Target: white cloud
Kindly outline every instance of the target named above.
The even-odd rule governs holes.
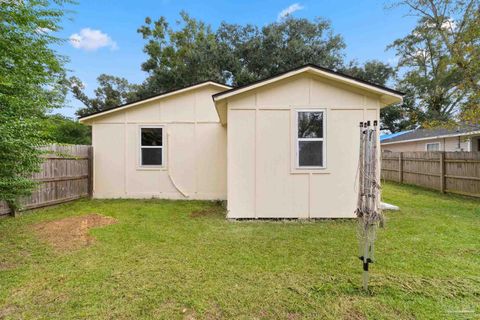
[[[114,50],[118,48],[116,43],[106,34],[101,31],[88,28],[83,28],[79,33],[75,33],[70,36],[69,40],[72,46],[78,49],[82,49],[88,51],[94,51],[100,48],[105,47],[110,47],[111,50]]]
[[[281,20],[292,14],[297,11],[302,10],[304,7],[298,3],[295,3],[293,4],[279,12],[278,17],[277,15],[277,20]]]

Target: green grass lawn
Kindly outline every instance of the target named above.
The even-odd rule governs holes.
[[[480,200],[441,194],[412,187],[387,184],[383,193],[384,201],[401,206],[401,211],[387,213],[387,226],[379,232],[376,250],[376,261],[371,267],[371,292],[367,294],[361,290],[361,263],[357,256],[356,224],[355,220],[325,220],[313,222],[283,222],[265,221],[233,222],[225,220],[217,204],[197,201],[130,200],[83,200],[31,212],[18,218],[0,219],[0,319],[60,318],[131,319],[137,318],[194,319],[329,319],[415,319],[480,319]],[[90,213],[98,213],[116,218],[118,223],[90,231],[97,241],[91,246],[65,252],[55,250],[31,232],[34,223]],[[209,209],[213,214],[192,218],[192,211]]]

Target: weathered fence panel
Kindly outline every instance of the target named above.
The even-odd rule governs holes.
[[[93,187],[92,178],[92,147],[85,145],[52,145],[44,148],[49,152],[43,156],[46,160],[42,163],[40,172],[33,174],[32,179],[38,182],[38,186],[32,195],[21,200],[23,209],[31,209],[61,203],[91,195]],[[11,212],[6,203],[0,202],[0,215],[4,215]]]
[[[438,190],[442,192],[448,192],[480,197],[480,152],[382,152],[382,179],[386,180],[415,185]]]

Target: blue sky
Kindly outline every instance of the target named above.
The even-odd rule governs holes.
[[[172,23],[178,19],[180,10],[186,10],[191,16],[209,23],[215,29],[223,20],[232,23],[245,24],[249,23],[261,26],[277,20],[282,11],[289,12],[296,17],[314,18],[318,16],[328,19],[332,24],[334,32],[342,35],[347,46],[345,52],[347,61],[355,59],[361,62],[373,59],[394,63],[395,55],[393,51],[386,51],[386,46],[396,39],[409,33],[415,22],[415,18],[407,16],[402,8],[384,9],[389,1],[370,0],[342,1],[326,0],[284,1],[194,1],[152,0],[118,1],[96,0],[81,1],[77,4],[68,7],[76,12],[68,15],[70,19],[63,21],[63,29],[58,35],[65,39],[74,38],[73,42],[67,41],[57,50],[62,54],[68,57],[70,61],[67,66],[71,74],[79,77],[86,85],[86,92],[91,95],[96,86],[96,78],[101,72],[123,77],[134,83],[140,83],[147,76],[139,67],[146,57],[142,50],[145,42],[135,30],[144,23],[145,17],[150,16],[153,20],[163,15]],[[67,107],[56,111],[73,118],[76,109],[83,105],[70,96]]]

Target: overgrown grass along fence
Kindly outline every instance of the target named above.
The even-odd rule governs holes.
[[[42,157],[46,158],[41,167],[41,171],[33,175],[33,179],[39,183],[37,188],[32,195],[21,200],[22,209],[30,209],[62,203],[91,195],[93,188],[92,174],[93,170],[93,150],[91,146],[83,145],[52,145],[45,148],[49,152]],[[11,211],[5,202],[0,202],[0,215],[6,215]]]
[[[415,185],[438,190],[442,192],[447,192],[460,194],[477,197],[480,197],[480,152],[383,152],[381,169],[382,171],[382,179],[390,181]]]

